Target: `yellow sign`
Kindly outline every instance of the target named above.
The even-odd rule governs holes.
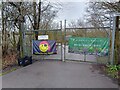
[[[50,48],[50,47],[48,42],[46,41],[42,41],[39,46],[39,48],[42,52],[46,52],[51,49]]]

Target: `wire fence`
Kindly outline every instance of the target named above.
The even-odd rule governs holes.
[[[110,43],[111,39],[111,31],[110,27],[92,27],[76,28],[66,27],[66,20],[65,23],[65,30],[64,28],[65,32],[64,34],[65,38],[65,43],[64,56],[65,60],[72,60],[83,61],[92,62],[106,64],[106,63],[110,63],[110,58],[111,54],[110,51],[111,41]],[[88,38],[106,38],[110,39],[108,41],[108,48],[109,46],[108,50],[108,54],[104,56],[97,55],[97,53],[93,55],[91,54],[92,55],[84,53],[81,54],[69,53],[69,38],[73,37],[84,38],[86,40]]]

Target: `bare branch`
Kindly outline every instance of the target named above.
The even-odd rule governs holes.
[[[31,23],[33,28],[34,28],[33,22],[29,15],[27,15]]]

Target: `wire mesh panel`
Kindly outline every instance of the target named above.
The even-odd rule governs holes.
[[[31,35],[26,35],[25,40],[24,44],[25,42],[25,55],[28,56],[32,56],[32,40],[33,36]]]
[[[70,60],[83,61],[99,63],[109,63],[110,61],[109,59],[110,55],[109,50],[110,52],[110,28],[108,27],[101,27],[95,28],[95,27],[79,28],[66,28],[66,25],[65,26],[65,40],[64,59],[66,60]],[[64,23],[66,24],[66,22]]]
[[[25,40],[26,38],[25,42],[26,40],[25,44],[25,48],[26,46],[25,51],[25,55],[32,55],[33,57],[33,59],[40,60],[47,60],[45,59],[50,60],[62,60],[62,52],[63,54],[62,49],[62,38],[61,40],[62,36],[62,32],[61,29],[58,29],[54,30],[38,30],[39,34],[39,36],[42,35],[48,35],[48,40],[37,40],[35,41],[38,42],[35,46],[38,44],[38,48],[39,50],[37,51],[41,51],[40,46],[40,42],[45,42],[49,43],[50,47],[50,51],[51,50],[55,48],[56,48],[57,52],[53,53],[51,53],[51,51],[48,53],[46,53],[42,51],[42,54],[40,53],[37,54],[33,53],[33,48],[34,46],[33,41],[34,41],[36,40],[34,40],[33,39],[34,35],[34,32],[35,30],[31,32],[31,35],[26,35]],[[53,48],[54,47],[50,45],[53,45],[52,42],[55,42],[55,47]],[[42,34],[43,33],[45,34]]]
[[[56,37],[60,38],[60,36],[59,35],[57,35],[57,32],[56,33],[55,32],[51,32],[50,30],[48,34],[46,33],[49,36],[49,39],[48,40],[38,40],[38,43],[40,43],[40,42],[46,42],[49,43],[50,51],[49,53],[47,52],[46,54],[44,51],[42,54],[38,54],[38,55],[33,54],[33,58],[38,60],[62,60],[62,42],[61,42],[61,39],[57,39]],[[56,50],[55,53],[53,53],[54,52],[54,50]],[[55,46],[52,44],[55,43]],[[32,49],[33,49],[33,46],[32,46]],[[60,32],[58,34],[60,34]],[[54,35],[54,33],[56,34]],[[51,51],[53,52],[51,53]],[[55,49],[53,50],[53,49]],[[40,51],[42,51],[40,50]],[[56,36],[55,36],[56,35]],[[53,46],[52,46],[53,45]],[[39,49],[39,48],[38,48]],[[52,50],[53,50],[53,51]]]

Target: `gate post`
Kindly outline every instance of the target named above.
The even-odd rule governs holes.
[[[111,63],[113,65],[118,63],[118,55],[116,54],[119,54],[117,50],[118,50],[119,46],[118,48],[119,45],[119,16],[114,16],[113,21],[113,26],[112,39],[112,50]],[[116,58],[116,62],[114,62],[115,60]],[[116,40],[117,38],[118,40],[118,41]],[[117,42],[118,42],[118,43],[117,44]]]
[[[112,48],[111,59],[111,63],[113,66],[114,62],[114,49],[115,37],[115,33],[116,27],[115,28],[116,24],[115,20],[116,22],[116,17],[113,17],[113,25],[112,38]]]

